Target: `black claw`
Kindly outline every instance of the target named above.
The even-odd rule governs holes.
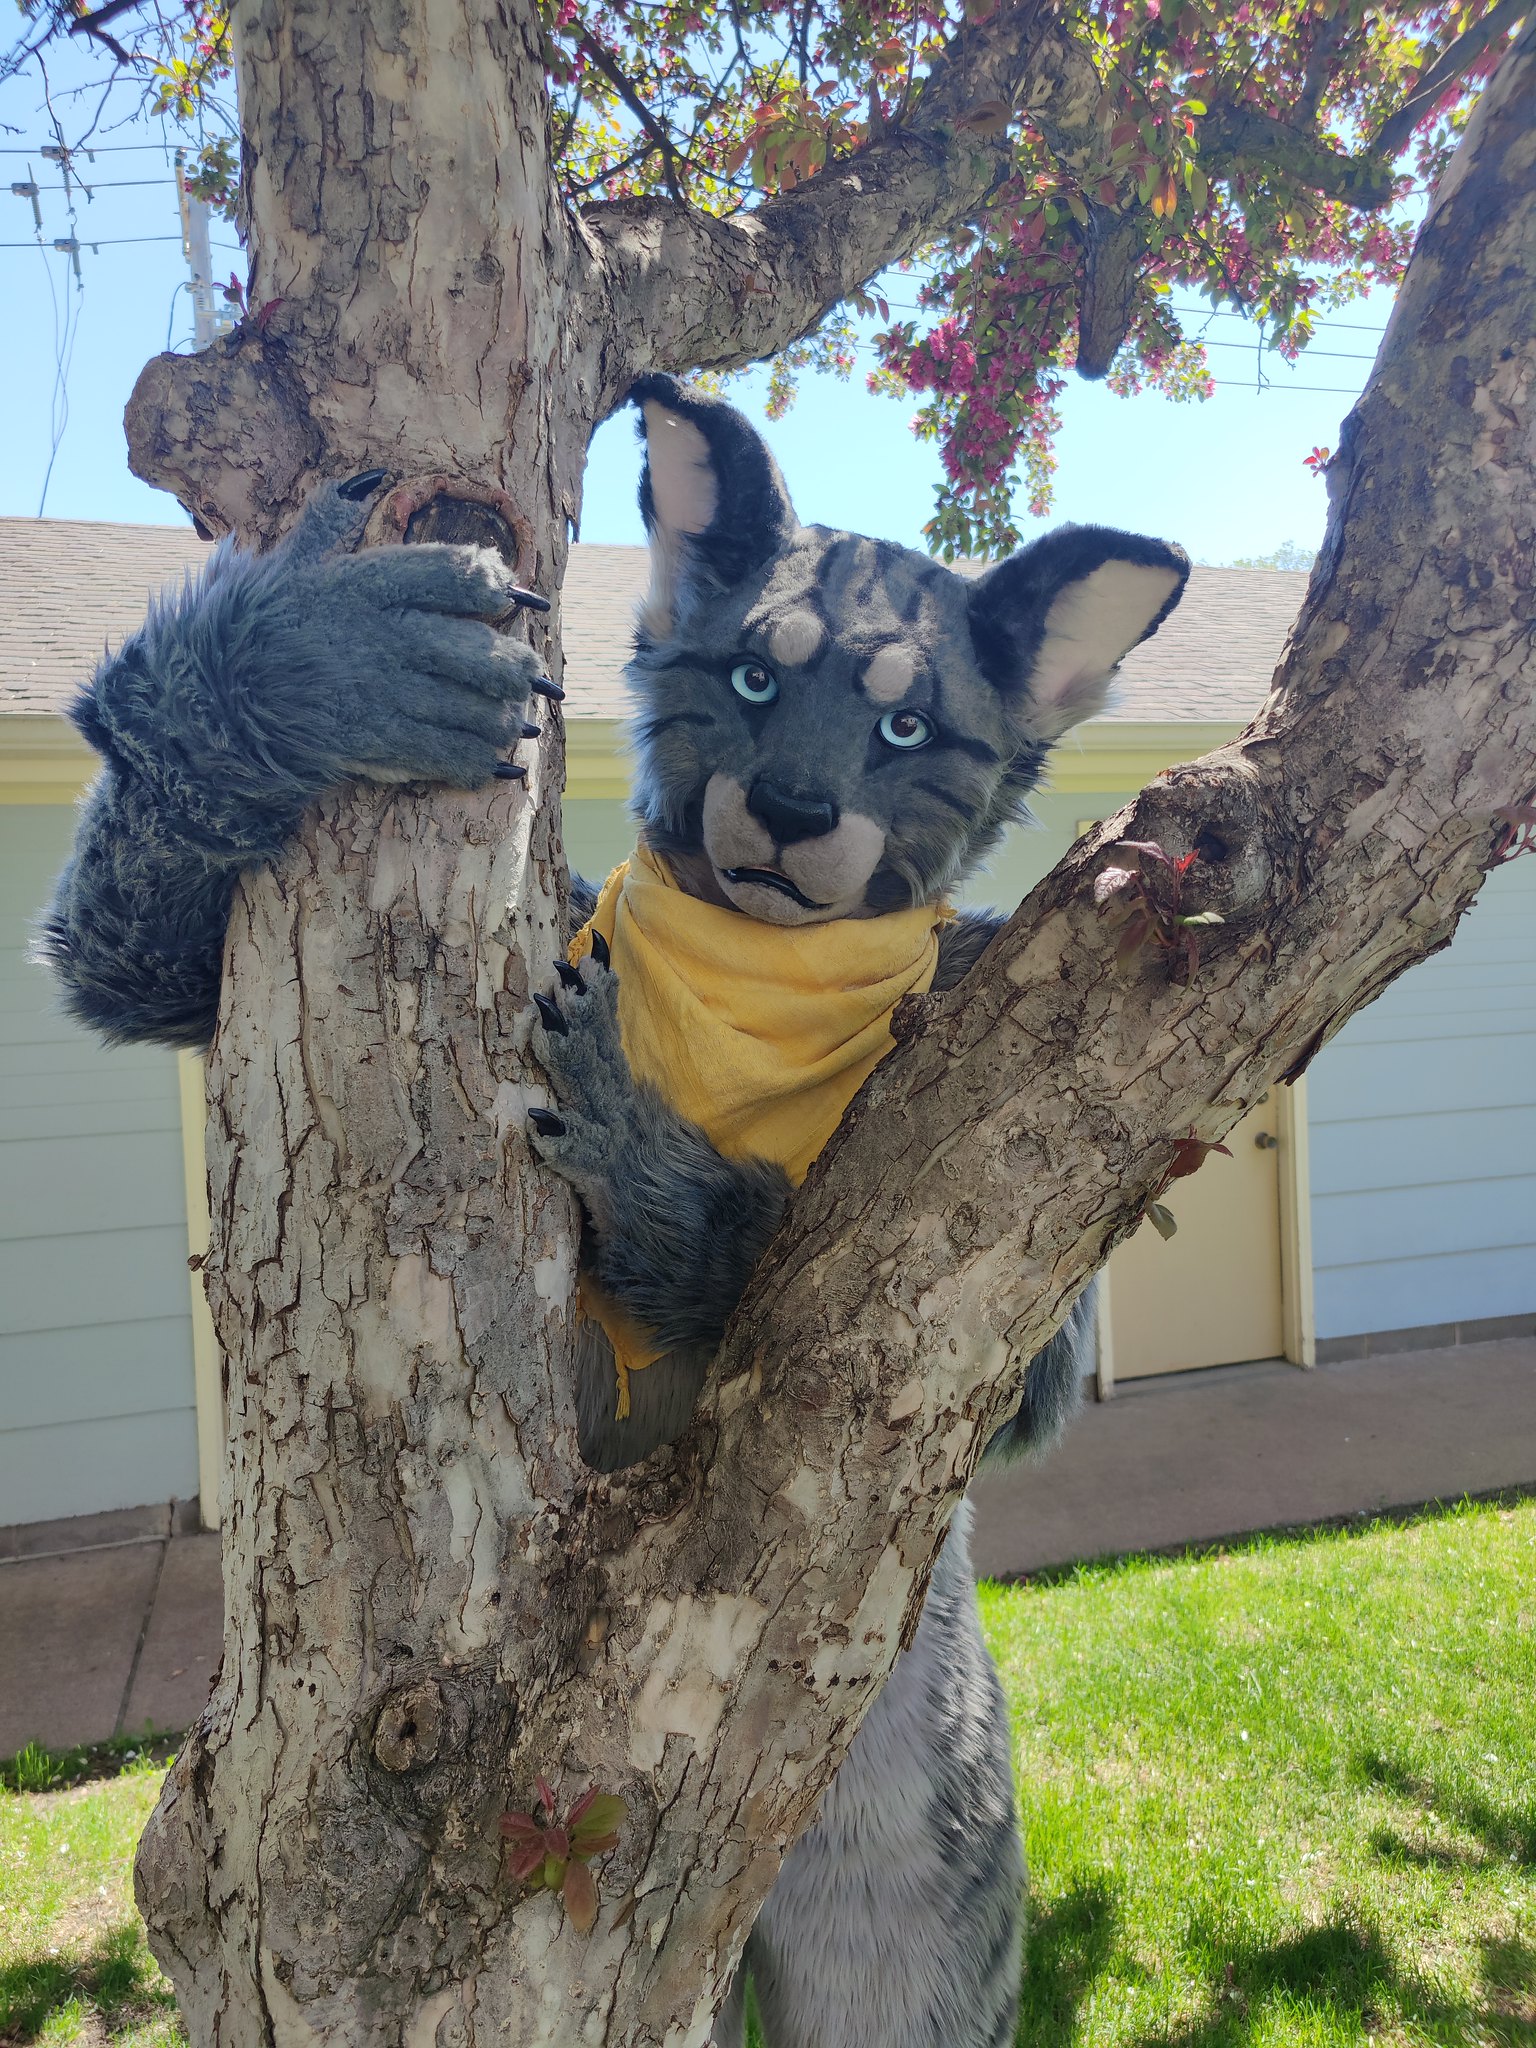
[[[359,502],[371,495],[388,474],[386,469],[374,469],[360,474],[337,487],[339,497],[352,502]]]
[[[510,762],[498,762],[493,769],[494,778],[509,781],[526,781],[527,768],[521,764]]]
[[[529,1121],[542,1136],[557,1137],[565,1134],[566,1126],[563,1120],[553,1112],[540,1107],[529,1108],[528,1115]]]
[[[537,677],[531,685],[533,692],[555,702],[563,701],[567,692],[561,687],[546,677]]]
[[[552,963],[561,982],[567,989],[577,992],[582,992],[584,985],[577,970],[564,960],[557,959]]]
[[[536,592],[517,586],[511,586],[507,594],[513,605],[545,613],[551,610],[551,600]]]
[[[591,936],[591,957],[600,968],[610,967],[610,953],[608,943],[601,933],[594,930]]]
[[[551,998],[541,993],[535,993],[533,1000],[546,1030],[557,1035],[565,1035],[568,1031],[568,1024],[555,1003]]]
[[[520,737],[524,740],[534,740],[541,737],[542,730],[540,726],[524,719],[521,723]]]

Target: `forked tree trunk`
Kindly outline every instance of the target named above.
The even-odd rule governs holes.
[[[947,1511],[1034,1348],[1194,1135],[1212,1140],[1386,980],[1449,936],[1495,845],[1492,813],[1536,784],[1530,627],[1536,407],[1536,64],[1530,32],[1489,93],[1434,214],[1340,466],[1330,537],[1281,689],[1245,741],[1163,783],[1077,848],[1025,906],[962,995],[923,1005],[804,1189],[735,1326],[693,1432],[636,1473],[596,1479],[576,1455],[565,1350],[575,1249],[571,1203],[524,1146],[527,998],[558,944],[555,740],[531,750],[528,792],[347,791],[323,803],[279,872],[248,879],[232,920],[222,1021],[210,1070],[211,1296],[227,1360],[226,1649],[217,1692],[174,1767],[139,1855],[139,1901],[199,2048],[325,2043],[700,2048],[753,1914],[913,1621]],[[136,463],[218,525],[269,539],[317,478],[381,464],[416,481],[390,513],[397,525],[446,478],[504,515],[523,575],[556,587],[587,434],[639,361],[604,308],[602,234],[571,224],[550,195],[533,13],[430,0],[313,15],[255,0],[236,11],[260,323],[196,364],[152,364],[131,410]],[[498,1814],[533,1805],[540,1772],[566,1803],[593,1783],[627,1804],[591,1935],[502,1874]],[[1155,949],[1118,968],[1090,884],[1121,836],[1204,850],[1198,906],[1222,912],[1188,987]],[[648,244],[618,233],[608,274],[644,301]],[[705,359],[693,332],[669,366]]]

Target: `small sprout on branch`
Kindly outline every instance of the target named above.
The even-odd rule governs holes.
[[[1134,857],[1135,866],[1110,866],[1098,873],[1092,889],[1098,911],[1128,918],[1114,951],[1117,965],[1129,963],[1149,942],[1165,951],[1182,951],[1185,983],[1192,981],[1199,965],[1199,930],[1224,924],[1221,914],[1211,910],[1186,914],[1181,907],[1186,877],[1201,856],[1197,849],[1175,859],[1155,842],[1123,841],[1119,848]]]
[[[1188,1136],[1174,1141],[1174,1157],[1161,1185],[1165,1189],[1173,1180],[1194,1174],[1213,1151],[1229,1158],[1233,1156],[1225,1144],[1202,1141],[1191,1130]]]
[[[1173,1141],[1173,1158],[1142,1214],[1166,1241],[1175,1234],[1178,1226],[1174,1215],[1159,1198],[1175,1180],[1195,1173],[1212,1152],[1231,1158],[1230,1149],[1223,1144],[1200,1140],[1191,1128],[1187,1136]]]
[[[536,1780],[539,1805],[535,1812],[507,1812],[498,1824],[507,1845],[506,1859],[513,1876],[531,1890],[547,1889],[561,1894],[567,1916],[578,1932],[587,1934],[595,1924],[598,1910],[597,1886],[587,1863],[618,1846],[618,1829],[628,1810],[622,1797],[592,1788],[572,1806],[563,1823],[557,1821],[558,1803],[542,1773]]]
[[[1536,802],[1499,807],[1492,813],[1498,828],[1489,867],[1506,864],[1524,854],[1536,852]]]

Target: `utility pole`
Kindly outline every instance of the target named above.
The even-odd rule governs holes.
[[[175,165],[182,229],[183,252],[191,273],[190,289],[194,311],[195,348],[200,352],[234,326],[234,311],[216,297],[212,274],[210,231],[210,212],[207,202],[192,195],[187,186],[183,152],[177,150]]]

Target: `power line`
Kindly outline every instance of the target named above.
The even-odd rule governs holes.
[[[76,179],[74,187],[63,185],[38,187],[38,192],[69,192],[76,188],[85,191],[89,197],[94,192],[175,184],[172,177],[138,180],[116,180],[112,181]]]
[[[64,154],[70,157],[83,156],[92,161],[98,154],[149,151],[169,153],[180,146],[167,143],[142,143],[125,145],[78,145],[65,150]],[[33,146],[26,148],[0,147],[0,155],[26,156],[45,155],[52,159],[59,154],[57,145]]]
[[[50,244],[43,244],[65,253],[70,253],[80,248],[89,248],[94,252],[104,247],[133,246],[151,243],[178,242],[182,239],[179,235],[120,238],[97,238],[87,235],[82,237],[55,238]],[[35,241],[0,242],[0,249],[32,248],[38,246]]]
[[[1319,350],[1307,346],[1298,352],[1308,360],[1337,360],[1371,362],[1376,360],[1374,354],[1355,352],[1343,352]],[[1243,350],[1248,352],[1255,344],[1241,341],[1206,341],[1202,339],[1200,345],[1205,347]]]
[[[1237,311],[1194,306],[1171,306],[1171,310],[1184,317],[1195,319],[1237,319],[1257,325],[1254,317]],[[1381,335],[1385,330],[1385,324],[1378,326],[1367,324],[1335,321],[1325,309],[1317,316],[1336,330]]]

